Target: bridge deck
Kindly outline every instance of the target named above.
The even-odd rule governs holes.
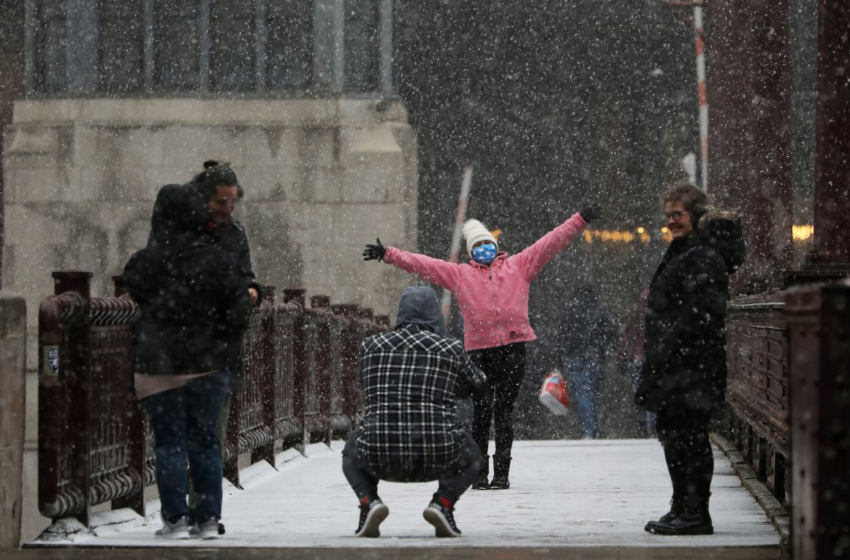
[[[80,533],[53,541],[37,543],[48,546],[173,547],[328,548],[363,549],[443,547],[464,548],[606,547],[652,549],[666,557],[664,549],[676,548],[759,547],[771,550],[779,544],[778,535],[752,496],[744,489],[725,456],[715,448],[715,475],[711,508],[716,532],[713,536],[668,538],[643,532],[644,522],[665,512],[671,490],[660,444],[653,440],[586,440],[578,441],[531,441],[515,443],[510,491],[469,491],[457,504],[456,519],[464,534],[461,539],[434,539],[432,528],[420,516],[437,484],[381,484],[380,493],[391,512],[378,539],[357,539],[352,536],[358,517],[357,503],[341,471],[341,442],[333,442],[332,449],[320,444],[307,446],[307,459],[292,450],[279,456],[279,471],[262,462],[242,472],[244,490],[226,487],[223,513],[228,535],[218,541],[163,542],[154,539],[153,531],[160,526],[156,507],[145,520],[128,511],[97,514],[94,535]]]

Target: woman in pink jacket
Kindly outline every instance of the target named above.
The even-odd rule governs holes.
[[[454,293],[464,319],[465,348],[482,371],[486,374],[491,389],[489,397],[474,399],[475,412],[473,436],[483,455],[482,467],[473,489],[509,489],[509,475],[513,437],[512,411],[525,371],[525,343],[537,339],[528,319],[528,301],[530,285],[542,268],[583,231],[590,221],[600,216],[602,207],[595,205],[580,211],[520,253],[512,255],[499,251],[495,237],[478,220],[469,220],[464,225],[463,232],[471,262],[458,264],[383,246],[378,238],[376,245],[367,245],[363,253],[364,260],[381,260],[405,271],[413,273]],[[488,444],[491,421],[494,417],[496,446],[493,459],[495,476],[488,484],[489,468]]]

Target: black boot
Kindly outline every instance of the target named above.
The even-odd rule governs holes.
[[[670,502],[670,511],[657,520],[653,520],[648,522],[645,527],[645,531],[652,533],[655,525],[662,524],[668,524],[679,516],[684,511],[684,505],[681,499],[674,495]]]
[[[509,477],[510,466],[512,458],[513,457],[507,456],[494,455],[494,476],[489,486],[490,489],[501,490],[508,489],[510,488]]]
[[[489,489],[489,484],[488,480],[489,476],[489,455],[482,455],[482,463],[476,481],[472,484],[472,489],[477,490],[484,490]]]
[[[685,504],[681,512],[674,518],[667,523],[655,522],[648,524],[647,529],[650,532],[655,534],[676,536],[685,535],[711,535],[714,533],[712,520],[709,513],[708,502],[708,497],[693,505]]]

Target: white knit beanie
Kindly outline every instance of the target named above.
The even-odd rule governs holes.
[[[486,240],[495,244],[498,251],[498,243],[493,235],[479,220],[472,219],[465,222],[462,229],[462,234],[466,240],[468,253],[471,259],[472,255],[472,249],[475,244],[481,241]]]

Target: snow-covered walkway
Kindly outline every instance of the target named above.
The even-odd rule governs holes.
[[[723,453],[715,449],[715,475],[711,508],[716,531],[714,536],[672,538],[644,533],[645,522],[666,512],[671,489],[660,445],[656,440],[586,440],[578,441],[528,441],[515,443],[510,491],[469,491],[457,504],[456,520],[464,535],[461,539],[434,539],[433,529],[421,516],[437,484],[381,484],[380,492],[391,513],[381,528],[380,539],[357,539],[352,536],[358,520],[357,502],[342,473],[340,454],[343,442],[335,441],[330,448],[321,444],[307,446],[306,458],[292,450],[278,456],[279,471],[262,462],[242,472],[244,491],[227,485],[223,511],[228,534],[221,541],[155,541],[153,533],[159,527],[158,504],[150,504],[151,514],[144,520],[128,510],[96,515],[94,534],[77,534],[67,539],[42,544],[125,547],[175,546],[180,547],[319,547],[323,548],[492,547],[616,546],[621,547],[745,547],[778,545],[779,537],[762,510],[740,482]]]

